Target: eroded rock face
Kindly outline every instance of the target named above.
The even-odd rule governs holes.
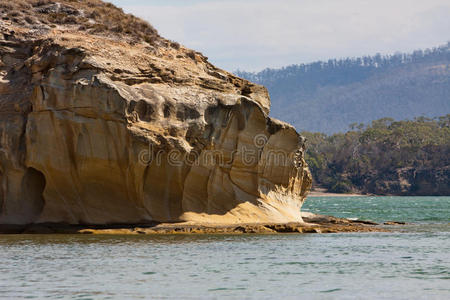
[[[182,47],[171,47],[169,43],[155,49],[144,42],[132,45],[113,38],[92,35],[60,26],[44,32],[16,27],[3,21],[0,43],[1,66],[0,95],[0,223],[16,223],[62,222],[76,224],[132,223],[181,221],[225,223],[301,221],[300,208],[311,184],[311,177],[303,157],[304,141],[292,126],[268,117],[270,103],[266,88],[253,84],[214,67],[201,54]]]

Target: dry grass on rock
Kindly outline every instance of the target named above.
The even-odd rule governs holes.
[[[35,29],[68,28],[86,32],[86,33],[120,38],[133,43],[144,41],[154,46],[165,46],[169,45],[175,48],[180,46],[176,43],[172,43],[160,37],[156,29],[146,22],[130,14],[124,13],[122,9],[117,7],[112,4],[98,0],[0,0],[0,19],[7,22],[23,27]]]

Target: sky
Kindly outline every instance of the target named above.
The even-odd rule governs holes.
[[[161,35],[203,53],[215,65],[229,71],[241,70],[248,71],[259,71],[268,67],[273,68],[335,58],[354,57],[379,53],[390,54],[434,47],[447,43],[450,39],[450,0],[239,0],[108,0],[116,5],[123,8],[125,12],[132,13],[150,22]]]

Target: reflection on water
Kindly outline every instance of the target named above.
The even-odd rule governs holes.
[[[286,235],[228,235],[104,236],[82,235],[0,235],[0,298],[9,299],[33,298],[72,299],[147,299],[151,298],[194,299],[204,298],[263,299],[283,298],[287,299],[310,298],[316,299],[347,298],[448,299],[450,292],[450,229],[444,218],[430,223],[420,219],[421,224],[402,227],[392,233],[366,233]],[[354,217],[368,218],[354,207],[364,207],[364,203],[346,199],[335,200]],[[313,200],[309,200],[308,209],[324,210],[328,200],[317,201],[316,209],[312,204]],[[382,210],[383,217],[371,218],[379,221],[397,219]],[[392,201],[398,201],[399,210],[405,205],[405,197],[394,197]],[[366,207],[374,215],[372,202],[368,202]],[[441,198],[448,205],[440,209],[449,209],[448,198]],[[431,205],[425,201],[422,206],[427,207]],[[363,202],[368,198],[359,198]]]

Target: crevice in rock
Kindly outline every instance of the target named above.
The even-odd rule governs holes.
[[[169,118],[173,113],[175,109],[174,108],[172,104],[170,103],[165,103],[163,109],[164,118]]]
[[[153,118],[154,110],[152,106],[145,101],[143,100],[139,100],[134,108],[137,113],[140,120],[143,121],[148,122],[152,120]]]
[[[194,108],[182,104],[177,107],[177,114],[176,112],[177,119],[184,121],[184,120],[188,120],[197,119],[200,117],[200,113]]]
[[[3,173],[1,169],[0,171],[0,215],[1,215],[3,211],[4,197],[3,180]]]
[[[22,186],[24,201],[23,200],[24,208],[23,206],[24,213],[22,214],[26,215],[30,223],[35,222],[42,212],[45,204],[45,200],[43,195],[46,184],[46,180],[43,173],[29,166],[26,171],[22,181]]]

